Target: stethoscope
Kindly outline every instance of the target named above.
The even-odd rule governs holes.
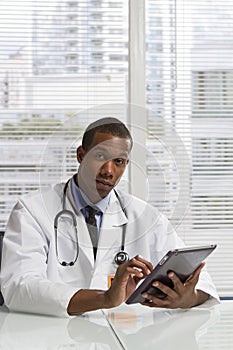
[[[63,266],[73,266],[76,262],[78,258],[79,254],[78,232],[77,229],[77,222],[75,214],[70,210],[66,209],[66,196],[68,185],[71,179],[69,179],[66,183],[63,190],[62,205],[62,211],[58,212],[54,220],[55,245],[56,252],[56,256],[59,263]],[[77,244],[76,245],[76,254],[74,260],[69,262],[65,261],[61,261],[59,258],[58,245],[58,223],[60,218],[65,215],[71,218],[73,228],[74,228],[75,235]],[[125,244],[126,228],[126,224],[123,225],[122,236],[121,247],[119,252],[115,255],[114,260],[114,261],[118,266],[124,263],[129,260],[129,256],[127,252],[125,252],[124,248]],[[116,190],[114,190],[114,191],[123,211],[127,218],[126,211],[120,198]]]

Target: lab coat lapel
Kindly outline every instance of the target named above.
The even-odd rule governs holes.
[[[119,251],[121,247],[122,238],[123,226],[127,224],[128,220],[114,191],[112,191],[109,204],[103,216],[98,245],[97,256],[96,260],[99,262],[104,259],[105,255],[111,250]]]

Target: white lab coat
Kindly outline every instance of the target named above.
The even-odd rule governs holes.
[[[80,289],[108,289],[108,275],[114,275],[117,267],[114,263],[114,256],[120,250],[122,237],[122,226],[126,224],[126,236],[125,249],[131,258],[138,254],[155,264],[159,261],[166,252],[170,249],[184,245],[171,226],[166,218],[150,205],[132,196],[121,195],[121,199],[125,206],[124,212],[114,192],[112,192],[108,208],[102,219],[96,262],[94,262],[92,245],[88,230],[82,213],[76,212],[69,185],[67,193],[66,208],[72,210],[76,215],[78,231],[79,251],[78,259],[74,266],[62,266],[58,263],[55,246],[54,221],[55,216],[62,208],[62,197],[64,184],[58,184],[45,190],[33,192],[22,197],[15,206],[10,216],[4,238],[1,277],[1,287],[5,302],[10,310],[22,311],[60,316],[67,316],[67,306],[72,296]],[[58,248],[60,253],[69,261],[74,260],[76,244],[65,237]],[[218,298],[215,288],[207,272],[201,272],[198,288],[208,293],[214,297]]]

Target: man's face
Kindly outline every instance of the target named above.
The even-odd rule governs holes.
[[[107,196],[110,191],[114,188],[119,181],[129,161],[129,155],[131,147],[130,140],[126,138],[120,138],[109,134],[96,132],[89,148],[84,150],[81,145],[77,150],[77,158],[80,164],[78,172],[78,183],[80,187],[92,202],[95,203]]]

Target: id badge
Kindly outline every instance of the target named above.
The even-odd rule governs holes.
[[[112,284],[113,278],[114,280],[115,275],[111,274],[112,275],[108,275],[108,288],[110,288]]]

